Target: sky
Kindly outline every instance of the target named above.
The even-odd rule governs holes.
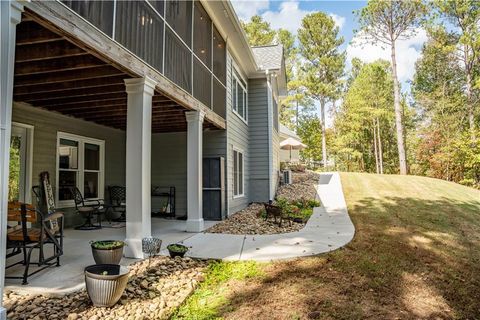
[[[355,35],[355,31],[358,27],[355,15],[353,11],[360,9],[366,5],[366,1],[344,1],[340,0],[334,1],[320,0],[300,1],[294,0],[284,1],[260,0],[262,1],[250,0],[232,0],[233,5],[240,19],[247,21],[255,14],[261,15],[264,19],[269,22],[274,29],[283,28],[288,30],[296,34],[302,19],[305,15],[318,11],[323,11],[331,16],[340,29],[340,35],[344,37],[345,42],[340,49],[347,51],[347,69],[349,68],[351,59],[355,57],[359,58],[365,62],[372,62],[380,58],[390,61],[390,49],[366,43],[357,35]],[[401,82],[403,91],[408,93],[410,87],[408,82],[413,78],[415,62],[421,55],[421,48],[427,37],[424,30],[419,29],[416,35],[409,40],[401,41],[397,44],[397,69],[400,82]],[[331,119],[327,116],[327,126],[331,126]]]

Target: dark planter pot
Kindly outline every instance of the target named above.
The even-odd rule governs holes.
[[[180,251],[175,251],[171,250],[168,246],[167,248],[168,250],[171,258],[174,258],[178,256],[183,258],[186,253],[189,250],[187,249],[186,251],[178,252]]]
[[[119,264],[123,255],[123,252],[124,244],[115,248],[111,249],[103,249],[95,248],[92,243],[91,247],[92,249],[92,254],[96,264]]]
[[[127,267],[111,264],[100,264],[86,267],[85,270],[85,282],[88,295],[94,306],[99,307],[110,307],[116,304],[121,297],[127,284],[129,271]],[[106,275],[102,274],[106,271]]]

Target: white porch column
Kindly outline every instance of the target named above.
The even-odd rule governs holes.
[[[185,113],[187,124],[187,219],[186,228],[187,232],[199,232],[204,230],[202,191],[202,180],[203,134],[203,120],[206,113],[199,111],[190,111]]]
[[[24,10],[23,5],[16,1],[0,1],[0,24],[1,28],[0,41],[0,65],[1,69],[0,76],[0,320],[6,320],[6,311],[3,306],[3,295],[5,271],[6,240],[7,218],[8,186],[9,166],[9,154],[11,130],[12,103],[14,72],[14,62],[16,31],[16,26],[21,20],[21,14]]]
[[[126,238],[127,245],[124,251],[126,257],[135,258],[144,258],[141,244],[142,238],[151,236],[151,137],[152,115],[152,97],[154,93],[155,83],[152,79],[148,78],[125,79],[126,90],[128,95],[127,104],[126,161]]]

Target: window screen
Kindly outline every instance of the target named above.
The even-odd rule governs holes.
[[[210,71],[205,68],[200,62],[199,60],[195,58],[194,63],[193,76],[194,74],[193,93],[194,97],[196,98],[206,105],[206,106],[211,107],[211,75]]]
[[[163,18],[164,12],[165,0],[148,0],[148,1]]]
[[[225,118],[226,108],[226,90],[225,88],[218,80],[214,79],[213,82],[213,111],[222,117]]]
[[[162,48],[163,42],[163,23],[161,19],[145,2],[135,1],[117,1],[115,39],[127,48],[159,71],[162,71],[163,52]]]
[[[167,28],[165,34],[165,65],[164,72],[167,77],[175,83],[187,91],[191,93],[191,53],[188,48],[186,48],[172,31]]]
[[[81,16],[107,34],[107,35],[112,36],[113,30],[113,23],[114,1],[98,1],[86,0],[84,1],[61,1],[66,5],[76,12]]]
[[[216,28],[213,25],[213,71],[216,76],[224,84],[226,84],[226,46],[225,42]]]
[[[166,20],[173,29],[182,39],[190,48],[191,46],[192,17],[192,2],[183,0],[168,0],[166,3]]]
[[[193,50],[197,57],[209,68],[211,68],[211,48],[212,44],[211,39],[211,28],[212,24],[211,20],[206,12],[200,3],[201,2],[196,1],[194,5],[195,6],[194,17],[194,27]]]

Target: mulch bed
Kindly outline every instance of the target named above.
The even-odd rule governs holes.
[[[225,220],[208,229],[206,232],[213,233],[238,234],[246,234],[250,235],[257,234],[273,234],[293,232],[298,231],[304,227],[305,223],[292,222],[291,226],[288,222],[284,222],[281,227],[272,220],[265,221],[261,216],[262,211],[264,207],[262,203],[252,203],[246,208],[234,214]],[[313,172],[306,171],[302,173],[298,172],[293,174],[293,184],[280,186],[277,192],[277,197],[282,197],[290,201],[302,199],[315,199],[316,195],[316,186],[318,185],[319,175]]]
[[[203,281],[204,277],[203,273],[209,262],[205,260],[187,258],[159,257],[152,258],[150,266],[148,260],[140,261],[129,266],[130,276],[126,289],[120,301],[111,308],[97,308],[92,305],[85,290],[62,296],[22,295],[11,292],[5,292],[4,301],[8,320],[23,319],[32,319],[36,320],[47,319],[91,320],[138,319],[166,319],[193,291],[199,282]]]

